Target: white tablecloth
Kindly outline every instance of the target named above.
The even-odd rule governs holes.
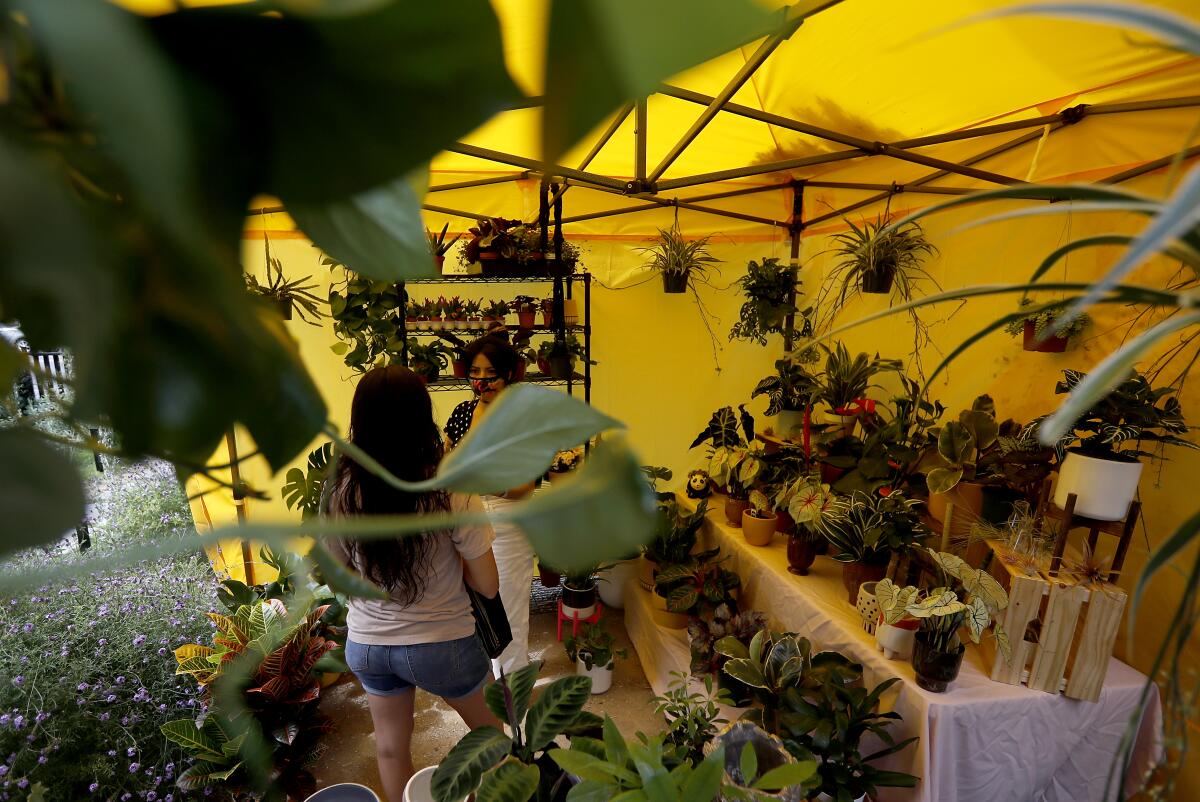
[[[991,681],[979,650],[969,646],[959,676],[946,693],[930,693],[917,687],[910,662],[886,660],[862,627],[858,612],[847,602],[839,563],[819,556],[808,577],[787,573],[786,540],[778,534],[770,547],[750,547],[737,529],[727,526],[716,498],[705,525],[705,537],[729,556],[728,566],[743,578],[742,606],[766,612],[774,624],[809,638],[817,648],[836,650],[864,665],[864,679],[871,686],[897,675],[903,679],[884,699],[884,706],[901,713],[904,721],[891,729],[897,739],[917,734],[921,741],[886,760],[886,768],[909,772],[923,778],[916,788],[884,790],[878,799],[932,802],[1100,802],[1120,741],[1144,686],[1146,676],[1113,658],[1099,701],[1092,703]],[[661,629],[650,619],[647,599],[626,605],[626,624],[652,687],[660,693],[671,671],[688,669],[686,632]],[[1129,775],[1132,787],[1158,753],[1162,718],[1156,689],[1141,722]],[[681,496],[681,505],[694,504]]]

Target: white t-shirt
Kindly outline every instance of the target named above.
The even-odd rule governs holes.
[[[347,620],[350,640],[367,645],[409,645],[446,642],[466,637],[475,632],[475,621],[464,584],[463,561],[477,558],[489,551],[494,535],[490,525],[482,523],[435,535],[429,559],[425,591],[418,601],[405,605],[396,600],[354,599],[350,601]],[[450,494],[450,504],[452,513],[484,513],[479,497],[471,495]],[[343,546],[336,542],[329,545],[348,563],[348,556]]]

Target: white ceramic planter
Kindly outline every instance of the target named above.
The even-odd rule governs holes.
[[[438,766],[431,766],[422,769],[414,774],[406,785],[403,792],[403,802],[435,802],[431,789],[432,775]],[[465,802],[465,797],[459,802]]]
[[[381,802],[378,796],[372,789],[360,784],[352,783],[341,783],[321,789],[309,797],[303,802]]]
[[[780,437],[787,437],[800,434],[803,430],[804,416],[803,411],[791,410],[781,410],[778,414],[778,425],[776,434]]]
[[[1061,466],[1055,490],[1054,504],[1061,509],[1065,508],[1069,494],[1073,493],[1077,495],[1075,514],[1100,520],[1113,521],[1124,519],[1136,494],[1143,465],[1141,461],[1127,462],[1099,459],[1069,451]]]
[[[595,604],[582,608],[576,608],[564,604],[562,608],[564,616],[569,620],[573,618],[577,617],[579,621],[584,621],[595,614],[596,608]]]
[[[595,666],[589,670],[582,659],[578,659],[576,666],[576,674],[588,677],[592,680],[591,694],[601,694],[606,692],[611,688],[614,670],[612,662],[608,667]]]
[[[879,616],[879,607],[874,593],[877,582],[871,581],[862,583],[859,588],[856,603],[856,608],[860,615],[863,628],[869,634],[875,634],[876,626]]]
[[[907,660],[911,658],[916,630],[898,627],[881,621],[876,628],[875,634],[877,643],[887,660]]]
[[[597,583],[600,599],[605,606],[611,609],[623,609],[625,588],[629,580],[638,575],[640,566],[639,559],[620,561],[603,572],[598,576]]]

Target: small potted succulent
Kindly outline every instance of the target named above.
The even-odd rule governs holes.
[[[664,293],[673,294],[684,293],[691,283],[694,276],[703,276],[709,265],[719,263],[717,259],[708,253],[707,248],[709,237],[704,237],[688,242],[682,234],[677,225],[669,229],[660,229],[658,241],[652,246],[637,249],[649,255],[650,260],[647,266],[662,276]]]
[[[611,688],[616,657],[624,659],[628,657],[628,650],[621,648],[615,648],[616,638],[600,624],[583,624],[578,635],[568,636],[563,643],[568,657],[576,666],[576,674],[589,677],[592,681],[591,694],[602,694]]]
[[[480,301],[474,300],[464,301],[463,308],[465,314],[466,328],[471,329],[477,329],[482,328],[482,305]]]
[[[423,303],[410,298],[405,304],[405,319],[406,325],[410,328],[416,328],[418,323],[422,321]]]
[[[828,540],[834,551],[831,556],[843,564],[843,581],[851,606],[857,603],[859,586],[864,582],[880,580],[885,577],[892,554],[904,551],[929,536],[930,532],[918,515],[915,500],[907,499],[899,491],[885,495],[855,491],[851,496],[835,498],[818,523],[819,532]]]
[[[453,376],[459,379],[467,379],[469,375],[469,366],[466,361],[465,354],[465,347],[456,345],[451,347],[453,354],[453,358],[451,364]]]
[[[430,323],[429,328],[434,331],[442,330],[445,326],[443,326],[445,310],[448,302],[444,296],[440,296],[436,300],[432,299],[428,301],[429,307],[428,319]]]
[[[1060,353],[1066,351],[1070,338],[1078,335],[1091,324],[1091,317],[1085,313],[1081,313],[1062,325],[1054,325],[1063,312],[1062,306],[1056,306],[1036,312],[1030,312],[1006,324],[1005,331],[1012,336],[1021,336],[1023,340],[1023,349],[1027,351],[1050,353]],[[1020,302],[1021,311],[1034,305],[1033,299],[1023,297]]]
[[[760,490],[756,489],[749,492],[747,509],[743,511],[742,524],[742,532],[747,543],[756,546],[769,546],[771,542],[776,529],[777,517],[770,499]]]
[[[426,231],[428,244],[435,263],[440,271],[444,268],[445,257],[450,249],[462,236],[461,232],[457,234],[451,239],[447,240],[447,236],[449,223],[446,223],[439,233],[435,234],[427,228]]]
[[[539,303],[537,299],[531,296],[523,295],[519,295],[514,298],[510,305],[510,309],[517,315],[519,328],[528,330],[533,329],[536,324],[536,314],[539,307]]]

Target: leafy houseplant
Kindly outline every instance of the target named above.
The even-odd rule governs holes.
[[[820,398],[826,402],[834,413],[842,417],[845,435],[851,434],[857,416],[867,404],[867,393],[874,385],[873,380],[876,375],[886,371],[899,372],[902,366],[898,360],[881,359],[878,355],[871,357],[865,353],[860,353],[852,357],[843,342],[838,342],[832,349],[828,349],[822,379]]]
[[[619,657],[623,659],[628,658],[628,650],[621,648],[615,648],[615,637],[598,623],[582,625],[578,636],[572,635],[567,637],[564,644],[568,658],[576,665],[577,674],[588,677],[592,680],[591,693],[596,694],[604,693],[611,687],[615,658]]]
[[[460,258],[464,264],[473,264],[477,262],[503,259],[510,260],[515,258],[517,251],[517,240],[509,230],[520,225],[520,221],[500,218],[484,218],[477,221],[476,226],[467,229],[472,236],[461,251]]]
[[[454,237],[447,241],[449,223],[446,223],[439,233],[435,234],[430,230],[426,228],[426,236],[430,251],[438,268],[442,268],[444,265],[445,257],[450,249],[462,236],[461,232],[457,233]]]
[[[1182,438],[1191,428],[1185,422],[1176,389],[1170,386],[1153,388],[1145,376],[1135,372],[1107,395],[1082,413],[1053,445],[1061,464],[1059,479],[1055,489],[1054,503],[1061,508],[1066,506],[1070,493],[1077,496],[1075,513],[1100,520],[1118,520],[1123,519],[1136,492],[1142,468],[1141,457],[1158,457],[1165,446],[1178,446],[1197,450],[1200,446]],[[1057,394],[1070,393],[1085,380],[1086,374],[1068,370],[1056,387]],[[1158,444],[1155,451],[1143,450],[1142,443]],[[1043,421],[1039,418],[1029,425],[1036,428]]]
[[[519,328],[528,330],[533,328],[536,324],[536,313],[539,307],[539,301],[535,297],[524,295],[517,295],[510,304],[511,311],[517,314]]]
[[[580,619],[590,617],[595,609],[597,589],[594,575],[598,567],[593,564],[566,573],[563,582],[562,602],[565,610],[577,612]]]
[[[975,479],[976,467],[981,455],[995,444],[999,435],[999,426],[996,420],[994,403],[989,395],[981,395],[975,399],[970,409],[960,412],[957,420],[947,422],[937,433],[937,455],[940,459],[939,464],[928,471],[926,481],[931,494],[948,494],[961,480],[971,481]]]
[[[666,611],[702,618],[706,617],[718,606],[736,604],[734,593],[740,588],[741,582],[736,572],[721,567],[718,557],[719,549],[712,549],[686,558],[683,562],[660,566],[655,576],[655,593],[666,600]]]
[[[892,554],[907,550],[931,534],[915,510],[917,501],[905,498],[899,491],[886,495],[857,493],[835,499],[820,520],[818,529],[835,550],[831,557],[843,563],[843,582],[846,587],[850,604],[856,604],[859,586],[862,582],[878,580],[884,577]]]
[[[329,475],[333,464],[334,447],[332,443],[326,443],[309,453],[305,469],[293,468],[285,474],[285,483],[280,490],[288,509],[298,509],[301,514],[301,521],[307,521],[316,517],[320,512],[321,497],[325,481]]]
[[[833,505],[834,495],[828,486],[812,476],[807,475],[789,491],[787,499],[787,510],[795,525],[794,531],[789,534],[787,551],[790,573],[806,576],[817,555],[817,542],[820,538],[819,531],[819,522]]]
[[[1004,327],[1007,334],[1023,337],[1023,348],[1027,351],[1058,353],[1065,352],[1070,338],[1078,335],[1091,324],[1091,317],[1085,313],[1074,317],[1065,323],[1059,322],[1063,316],[1063,309],[1059,306],[1040,307],[1040,311],[1032,311],[1018,319],[1010,320]],[[1022,310],[1035,304],[1031,298],[1021,298],[1019,305]]]
[[[568,333],[562,343],[552,340],[544,341],[539,347],[537,353],[537,361],[540,371],[556,379],[567,379],[573,375],[577,360],[586,359],[586,353],[583,345],[575,335]],[[599,364],[594,360],[588,360],[589,364],[594,365]]]
[[[503,321],[511,310],[509,304],[503,301],[495,300],[489,302],[483,309],[482,313],[485,321]]]
[[[365,372],[375,366],[401,363],[404,340],[400,338],[401,322],[405,293],[402,286],[392,282],[373,280],[343,268],[344,280],[331,285],[329,297],[330,315],[333,320],[335,336],[341,341],[330,347],[334,353],[342,356],[346,365],[359,372]],[[440,320],[440,311],[431,304],[429,308],[429,320]],[[334,268],[342,267],[327,257],[322,262]]]
[[[291,320],[295,310],[303,322],[319,327],[321,318],[327,317],[321,307],[328,302],[311,292],[318,285],[304,283],[310,280],[312,276],[304,276],[298,279],[288,280],[284,277],[281,261],[271,256],[268,239],[264,231],[264,241],[267,284],[261,284],[256,277],[248,273],[244,277],[247,290],[253,294],[276,304],[279,311],[284,320]]]
[[[711,617],[693,619],[688,626],[691,673],[698,676],[716,675],[718,684],[731,698],[730,704],[745,705],[749,703],[749,690],[723,672],[722,668],[726,658],[716,651],[715,644],[725,637],[731,637],[747,646],[756,633],[766,628],[768,622],[764,613],[752,610],[738,611],[732,604],[720,604],[714,609]]]
[[[694,276],[703,276],[708,266],[719,261],[707,252],[708,236],[687,242],[677,225],[669,229],[660,229],[658,242],[652,247],[638,249],[649,255],[650,259],[648,267],[661,274],[665,293],[673,294],[685,292]]]
[[[832,236],[834,244],[833,252],[838,261],[826,280],[831,284],[837,285],[837,307],[842,307],[848,298],[859,292],[871,294],[889,294],[894,290],[902,301],[911,301],[917,284],[924,279],[936,284],[922,266],[922,261],[937,252],[936,248],[925,239],[921,226],[914,221],[890,226],[885,215],[873,221],[865,221],[859,226],[848,220],[849,231]]]
[[[470,731],[453,747],[432,775],[431,792],[437,802],[457,802],[476,792],[479,799],[504,799],[522,802],[535,798],[539,802],[555,802],[566,798],[567,779],[551,757],[558,750],[554,739],[565,734],[575,741],[576,737],[597,730],[600,720],[582,709],[590,696],[591,680],[580,675],[556,679],[544,689],[536,701],[532,701],[533,689],[542,663],[535,662],[488,686],[484,695],[489,709],[508,726],[511,737],[494,727],[486,726]]]
[[[874,797],[881,787],[915,787],[918,778],[903,772],[886,771],[875,767],[873,762],[902,750],[917,740],[915,736],[896,743],[888,729],[893,722],[901,719],[896,712],[879,713],[880,698],[887,689],[903,680],[895,677],[878,685],[869,692],[863,687],[849,686],[835,678],[829,678],[817,687],[804,690],[789,688],[785,693],[780,722],[784,744],[799,759],[816,759],[820,793],[837,802],[852,802],[867,795]],[[883,748],[865,756],[860,751],[861,738],[869,732],[885,744]]]
[[[408,343],[409,367],[427,382],[433,382],[438,380],[442,372],[450,366],[450,359],[453,354],[452,349],[440,340],[424,343],[415,338],[409,338]]]
[[[714,678],[710,673],[702,677],[704,693],[689,691],[688,676],[681,672],[672,672],[672,680],[666,692],[661,696],[654,697],[655,714],[663,716],[666,721],[665,746],[673,748],[675,757],[682,762],[697,765],[705,759],[704,748],[718,733],[718,725],[727,723],[720,715],[719,704],[731,705],[735,702],[719,687],[714,693]]]
[[[795,306],[794,298],[798,280],[795,267],[780,265],[778,257],[763,258],[761,264],[753,260],[749,262],[746,275],[736,282],[741,288],[746,298],[740,309],[739,320],[731,329],[730,339],[747,339],[766,346],[768,334],[782,333],[788,316],[799,311]]]
[[[743,536],[749,544],[756,546],[766,546],[770,545],[776,526],[777,518],[772,501],[761,491],[756,489],[750,492],[748,499],[749,505],[747,509],[743,511],[742,526]]]
[[[820,385],[817,378],[810,373],[798,356],[799,352],[793,352],[786,357],[775,362],[776,374],[761,379],[752,393],[751,399],[765,394],[769,399],[766,415],[779,415],[779,435],[785,437],[804,423],[804,415],[820,392]]]
[[[765,731],[755,723],[742,720],[729,725],[717,735],[709,748],[725,755],[725,767],[722,799],[741,800],[780,800],[784,802],[800,802],[816,784],[816,763],[810,758],[798,761],[792,756],[778,737]]]

